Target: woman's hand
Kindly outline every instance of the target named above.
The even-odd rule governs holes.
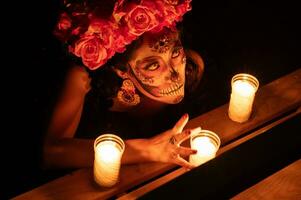
[[[157,161],[167,163],[173,163],[184,167],[190,169],[195,167],[183,158],[190,156],[189,155],[197,153],[197,151],[190,148],[180,146],[181,143],[190,137],[191,133],[199,131],[200,127],[193,129],[187,129],[183,131],[183,129],[188,121],[189,116],[186,114],[181,117],[181,118],[175,125],[172,129],[168,130],[165,132],[150,139],[149,144],[149,155],[152,161]]]

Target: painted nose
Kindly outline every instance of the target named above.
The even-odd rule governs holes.
[[[179,80],[179,73],[177,71],[173,70],[171,73],[171,78],[170,76],[171,81],[176,82],[180,81]]]

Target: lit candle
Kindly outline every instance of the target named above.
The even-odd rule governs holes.
[[[97,183],[102,186],[106,187],[110,187],[116,184],[118,180],[122,154],[123,154],[125,146],[123,140],[119,137],[115,135],[111,134],[105,134],[100,136],[95,140],[94,145],[94,151],[95,155],[94,162],[94,178]]]
[[[230,99],[228,114],[230,119],[236,122],[242,123],[243,122],[247,121],[250,117],[255,96],[255,94],[258,88],[259,84],[258,80],[253,76],[248,74],[245,74],[241,73],[243,74],[238,74],[233,77],[231,83],[232,87],[232,91]]]
[[[189,160],[190,163],[196,166],[198,166],[214,158],[218,149],[219,149],[220,144],[220,140],[218,136],[218,135],[211,131],[207,130],[201,130],[200,132],[195,134],[191,136],[190,143],[192,149],[196,149],[197,150],[197,154],[190,155]]]

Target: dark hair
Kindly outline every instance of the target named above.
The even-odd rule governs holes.
[[[197,88],[199,84],[203,74],[204,70],[204,64],[203,60],[199,54],[193,50],[189,49],[186,49],[185,51],[187,59],[185,71],[185,95],[189,95],[194,92]]]

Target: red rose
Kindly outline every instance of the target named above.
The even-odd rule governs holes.
[[[65,13],[62,13],[60,17],[59,21],[57,25],[58,30],[64,31],[69,29],[70,28],[72,24],[71,25],[71,20],[69,16]]]
[[[101,66],[102,65],[106,62],[108,58],[108,54],[106,49],[105,49],[101,43],[101,39],[95,35],[85,35],[75,43],[75,47],[73,51],[73,53],[77,56],[82,58],[82,60],[83,64],[89,68],[89,69],[94,70]]]
[[[89,34],[97,34],[102,41],[103,46],[108,49],[112,47],[113,44],[114,30],[118,28],[119,27],[115,24],[109,21],[98,19],[96,20],[94,20],[91,22],[87,32]]]
[[[79,35],[79,33],[80,33],[82,28],[81,27],[77,27],[71,31],[71,34],[74,35]]]
[[[114,50],[119,53],[121,53],[125,51],[126,50],[125,47],[126,42],[123,35],[117,33],[116,35],[115,33],[114,44]]]
[[[93,70],[98,68],[107,62],[116,52],[120,53],[125,51],[127,45],[144,33],[149,31],[156,32],[160,31],[165,27],[175,29],[176,22],[182,20],[182,16],[188,11],[191,10],[191,0],[148,0],[132,1],[118,0],[115,4],[112,16],[106,19],[100,18],[92,13],[80,12],[74,11],[71,15],[72,19],[65,13],[61,14],[59,21],[54,31],[55,35],[65,42],[72,43],[69,47],[69,51],[81,58],[84,65]],[[78,40],[74,42],[77,38]]]
[[[187,0],[181,4],[177,6],[176,7],[177,13],[179,16],[180,19],[186,12],[191,10],[191,3],[190,5],[191,0]]]
[[[134,35],[138,36],[149,30],[150,30],[158,24],[158,23],[154,15],[150,9],[144,6],[138,5],[137,4],[125,17],[125,19],[129,28],[130,33],[131,33]]]
[[[165,0],[164,2],[167,4],[174,5],[178,5],[179,1],[177,0]]]

